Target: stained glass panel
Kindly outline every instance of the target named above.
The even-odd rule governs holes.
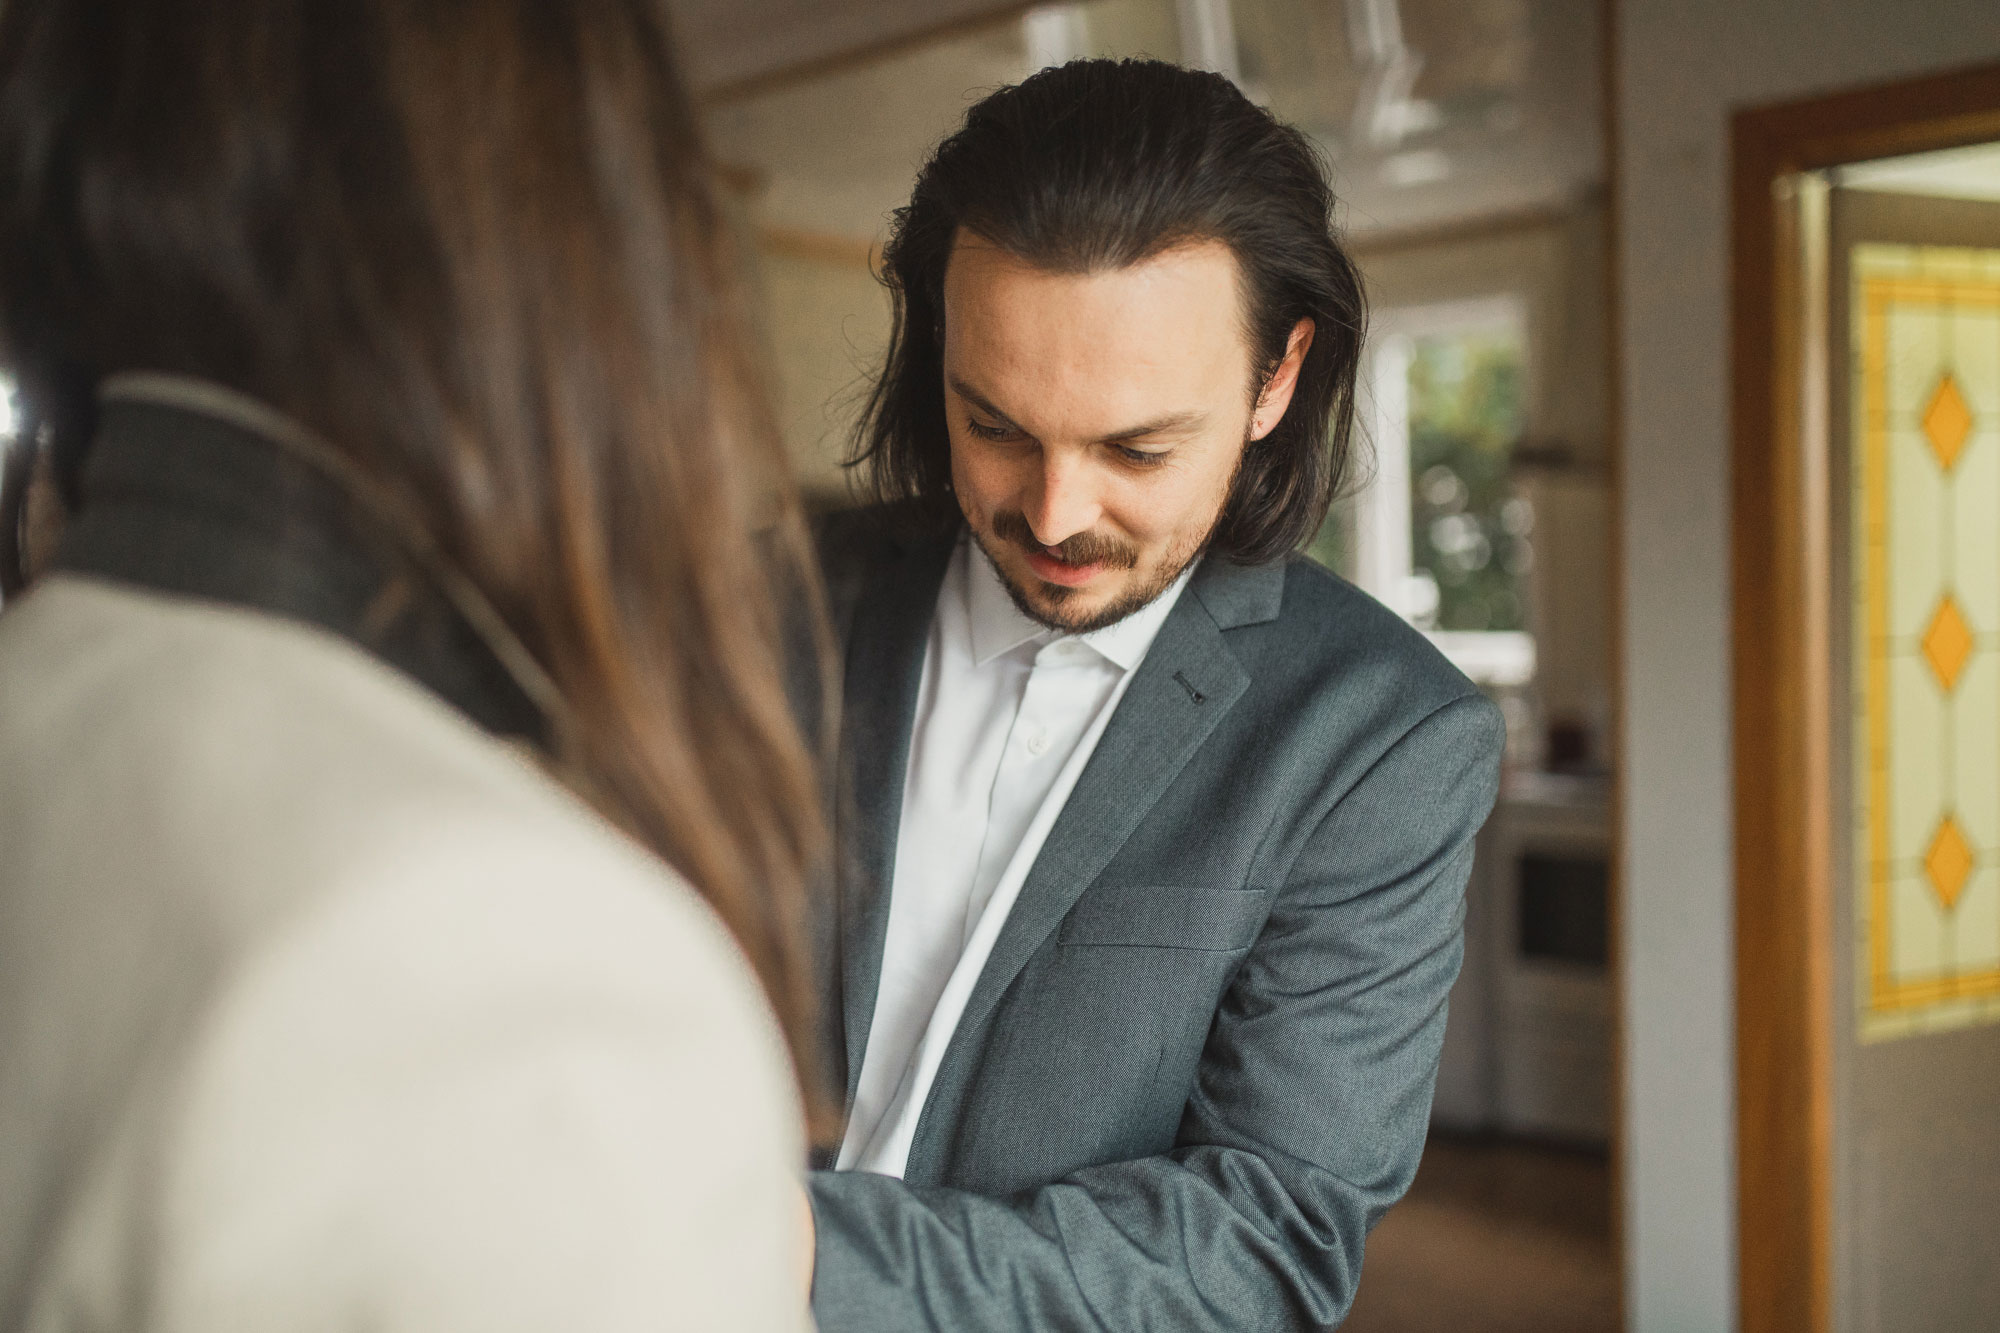
[[[2000,251],[1870,244],[1853,251],[1854,599],[1857,987],[1863,1041],[2000,1020]]]

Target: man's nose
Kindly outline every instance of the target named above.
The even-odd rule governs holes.
[[[1067,451],[1046,450],[1036,482],[1023,502],[1024,515],[1039,542],[1054,547],[1069,538],[1093,530],[1102,514],[1102,507],[1097,495],[1093,471],[1085,460]]]

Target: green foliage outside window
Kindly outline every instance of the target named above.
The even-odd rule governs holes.
[[[1495,333],[1420,337],[1414,341],[1409,387],[1413,568],[1434,578],[1440,591],[1435,627],[1447,630],[1520,630],[1527,624],[1521,589],[1533,555],[1529,542],[1533,516],[1526,501],[1512,494],[1508,464],[1523,425],[1523,367],[1519,340]]]
[[[1417,620],[1427,630],[1525,630],[1527,617],[1522,595],[1533,555],[1530,539],[1534,516],[1527,500],[1512,493],[1510,470],[1513,449],[1523,430],[1523,366],[1520,340],[1508,331],[1423,335],[1413,339],[1408,388],[1413,576],[1436,585],[1436,608]],[[1337,504],[1306,552],[1326,566],[1353,577],[1353,509]]]

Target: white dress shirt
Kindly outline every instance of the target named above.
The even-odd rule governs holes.
[[[1193,565],[1161,596],[1124,620],[1085,635],[1066,635],[1034,623],[1016,607],[990,561],[969,541],[962,541],[947,569],[927,644],[907,768],[879,987],[855,1101],[836,1165],[900,1177],[905,1169],[918,1118],[967,1000],[1035,859],[1138,666],[1188,581]]]

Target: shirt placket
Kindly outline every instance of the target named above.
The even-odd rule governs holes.
[[[1023,837],[1084,729],[1089,649],[1065,638],[1042,646],[1037,652],[1003,751],[995,782],[990,817],[962,928],[962,940],[969,940],[994,893],[1021,848]]]

